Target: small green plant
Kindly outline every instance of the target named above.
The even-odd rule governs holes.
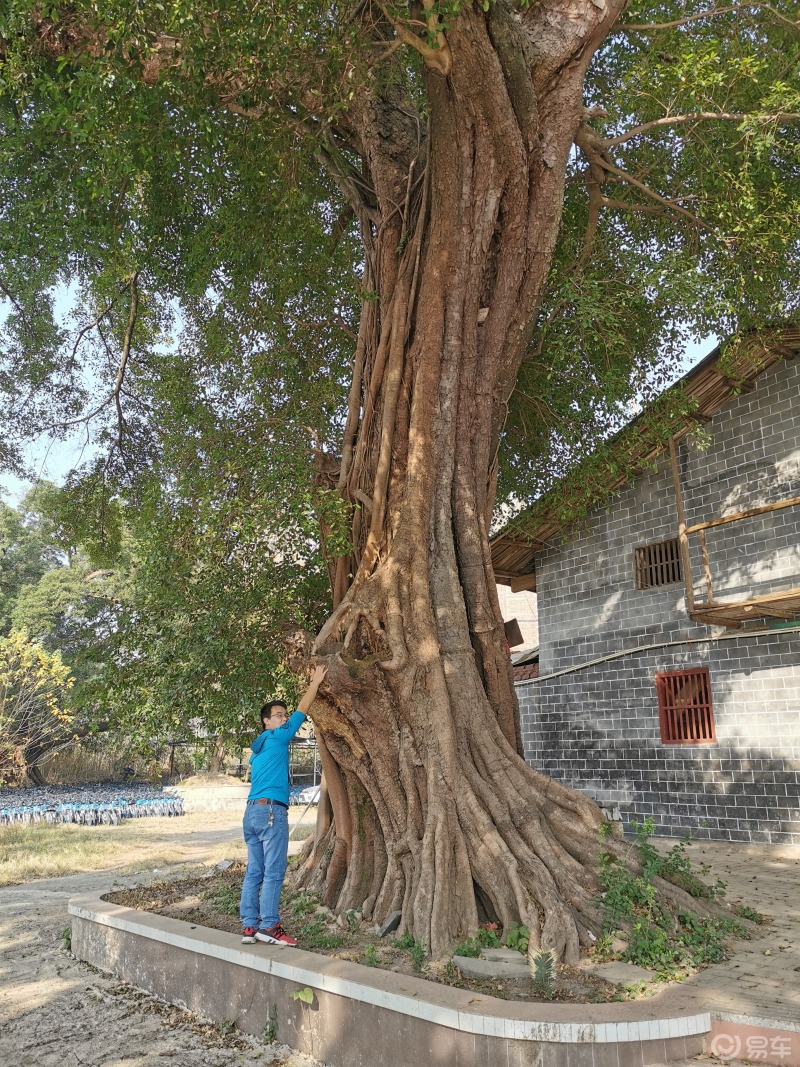
[[[304,987],[304,988],[290,992],[289,995],[291,999],[300,1001],[306,1004],[312,1004],[314,999],[314,991],[309,987]]]
[[[615,955],[612,945],[612,938],[610,934],[602,934],[593,945],[593,953],[596,958],[600,960],[607,960],[612,959]]]
[[[366,945],[364,952],[364,963],[368,966],[373,967],[377,967],[379,963],[375,946],[371,943]]]
[[[415,940],[409,933],[405,933],[400,938],[392,939],[390,942],[391,946],[399,949],[406,950],[413,948]]]
[[[495,948],[500,946],[500,939],[498,935],[498,924],[494,923],[486,923],[480,925],[476,933],[476,936],[481,946],[487,948]]]
[[[506,947],[518,951],[523,954],[527,954],[530,936],[530,932],[527,926],[513,923],[509,927],[505,940]]]
[[[548,998],[553,996],[554,958],[552,953],[548,950],[539,950],[529,954],[529,960],[532,982],[536,992]]]
[[[480,956],[482,947],[477,938],[471,938],[456,946],[454,950],[454,955],[465,957],[476,958]]]
[[[423,942],[415,940],[411,952],[412,964],[414,971],[419,972],[422,970],[427,954],[426,946]]]
[[[339,934],[327,934],[325,921],[323,917],[314,916],[303,922],[298,922],[297,930],[304,947],[311,949],[316,948],[326,950],[338,948],[344,943],[345,938]]]
[[[319,904],[319,900],[316,895],[305,890],[301,890],[291,901],[289,907],[292,915],[297,918],[315,911],[316,908]]]
[[[740,917],[758,924],[762,924],[764,921],[764,916],[753,908],[745,904],[740,904],[735,907],[737,912]]]
[[[67,952],[71,952],[71,943],[72,931],[70,927],[65,927],[61,934],[62,946]]]
[[[271,1003],[267,1020],[262,1031],[262,1039],[265,1043],[269,1044],[276,1043],[278,1036],[278,1029],[277,1006],[275,1003]]]
[[[349,929],[351,933],[358,933],[360,929],[359,913],[352,909],[345,912],[345,918]]]
[[[217,1025],[217,1029],[221,1037],[226,1037],[233,1033],[237,1028],[236,1020],[232,1019],[222,1019]]]
[[[206,898],[211,908],[218,913],[226,915],[239,915],[241,885],[225,883],[213,887],[208,892]]]

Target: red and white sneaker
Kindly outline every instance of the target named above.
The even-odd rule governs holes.
[[[252,944],[256,943],[256,927],[246,927],[243,929],[242,940],[242,944]]]
[[[297,941],[290,937],[283,929],[280,923],[268,929],[259,929],[255,931],[255,939],[262,942],[278,945],[284,945],[290,947],[297,947]]]

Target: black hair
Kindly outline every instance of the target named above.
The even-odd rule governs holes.
[[[275,706],[280,706],[287,710],[289,709],[284,699],[276,698],[267,701],[262,707],[260,711],[260,718],[263,726],[265,719],[270,716],[272,708]]]

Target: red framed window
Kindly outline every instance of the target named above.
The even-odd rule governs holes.
[[[661,739],[663,744],[707,744],[715,741],[715,732],[709,671],[707,667],[660,673],[655,674],[658,699]]]

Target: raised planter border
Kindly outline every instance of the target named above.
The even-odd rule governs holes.
[[[244,1032],[261,1033],[270,1022],[277,1023],[279,1040],[337,1067],[390,1067],[398,1062],[398,1039],[408,1051],[401,1062],[456,1065],[485,1063],[545,1067],[637,1067],[686,1059],[701,1052],[712,1025],[710,1012],[697,1012],[692,1001],[670,996],[671,990],[645,1001],[579,1005],[512,1002],[305,951],[264,945],[240,946],[233,935],[118,905],[93,894],[74,898],[68,906],[73,922],[72,950],[77,957],[168,1000],[216,1020],[234,1019]],[[309,987],[316,993],[312,1006],[291,998],[290,993]],[[375,1037],[393,1035],[383,1052]]]

